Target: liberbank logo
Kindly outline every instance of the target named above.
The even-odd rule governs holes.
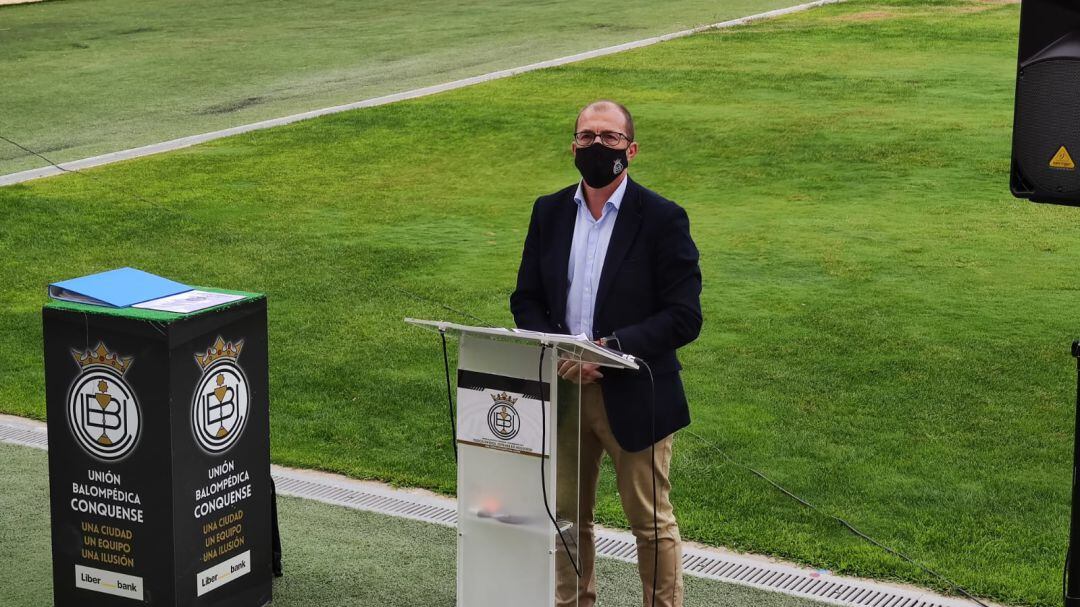
[[[196,574],[197,596],[201,596],[250,572],[251,568],[250,557],[250,550]]]
[[[81,371],[72,384],[68,396],[68,419],[71,430],[81,447],[91,455],[104,461],[117,461],[129,454],[138,441],[141,425],[139,407],[134,393],[123,377],[133,363],[133,357],[123,357],[109,350],[101,341],[95,349],[86,351],[72,350],[72,355]]]
[[[143,601],[143,579],[140,577],[122,574],[80,565],[75,565],[75,584],[77,588]]]

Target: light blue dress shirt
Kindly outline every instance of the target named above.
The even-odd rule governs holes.
[[[580,182],[573,198],[578,207],[568,267],[568,289],[566,311],[566,324],[570,334],[577,335],[584,334],[589,340],[594,339],[592,333],[597,291],[610,239],[629,179],[628,175],[604,204],[600,218],[595,220],[588,208]]]

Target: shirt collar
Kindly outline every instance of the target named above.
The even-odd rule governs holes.
[[[627,175],[605,203],[605,207],[609,204],[613,205],[617,211],[619,210],[627,188],[630,179]],[[585,199],[581,182],[579,182],[577,189],[574,195],[574,202],[580,206],[585,203]]]

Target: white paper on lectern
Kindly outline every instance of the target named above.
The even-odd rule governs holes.
[[[545,402],[541,411],[541,401],[517,393],[488,389],[479,390],[463,388],[458,390],[459,423],[458,440],[473,445],[521,454],[538,455],[542,454],[543,424],[545,417],[550,417],[550,403]]]
[[[167,312],[182,313],[189,313],[243,299],[245,295],[210,292],[198,290],[192,290],[156,299],[131,306],[136,308]]]

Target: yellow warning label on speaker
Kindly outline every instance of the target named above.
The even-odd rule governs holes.
[[[1074,170],[1076,166],[1068,151],[1065,146],[1061,146],[1059,150],[1051,160],[1049,164],[1049,167],[1063,169]]]

